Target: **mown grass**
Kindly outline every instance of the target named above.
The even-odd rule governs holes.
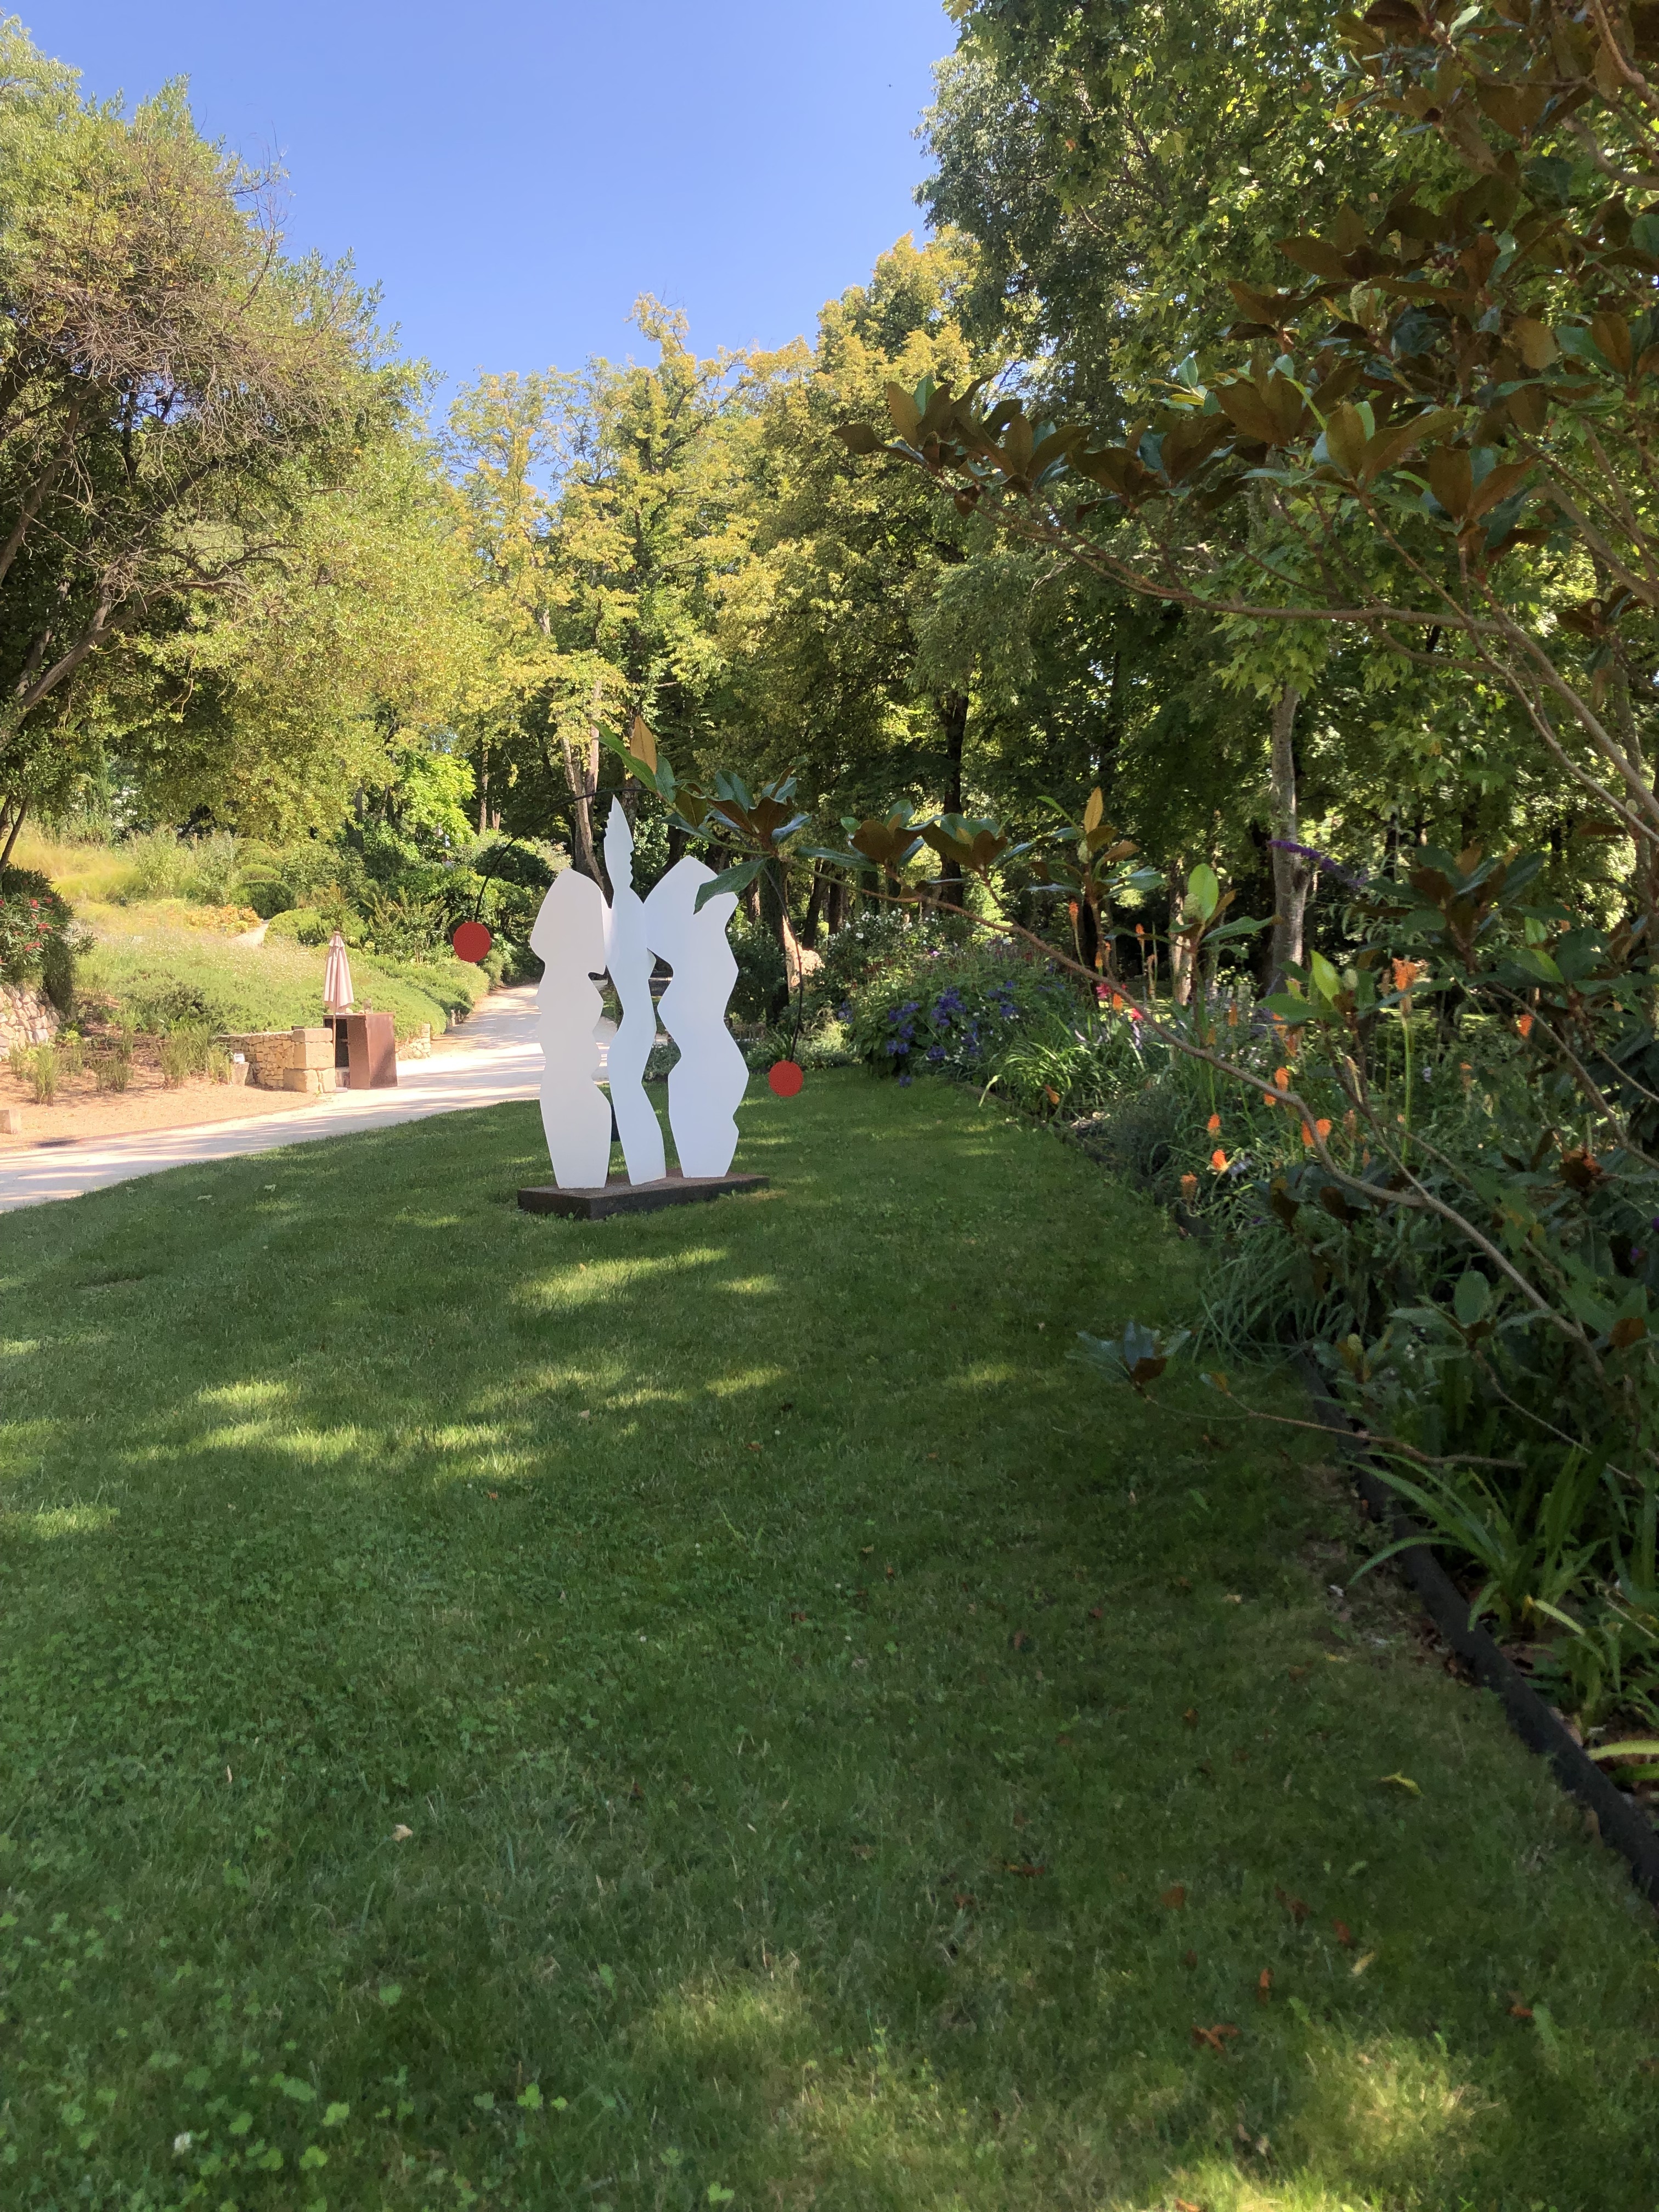
[[[939,1087],[879,1085],[848,1073],[747,1108],[746,1158],[775,1177],[768,1194],[592,1226],[520,1214],[515,1186],[546,1176],[533,1109],[514,1106],[136,1183],[0,1221],[0,2198],[8,2207],[498,2207],[1244,2208],[1650,2208],[1659,1999],[1650,1917],[1486,1701],[1422,1662],[1405,1612],[1333,1607],[1353,1524],[1336,1486],[1255,1433],[1112,1397],[1065,1358],[1073,1328],[1176,1317],[1191,1298],[1188,1256],[1157,1214],[1057,1145]]]

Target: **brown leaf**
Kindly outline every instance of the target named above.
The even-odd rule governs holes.
[[[796,1610],[792,1610],[790,1619],[793,1623],[805,1623],[808,1618],[805,1611]]]
[[[1269,2001],[1273,1981],[1272,1971],[1265,1968],[1260,1973],[1256,1987],[1256,1997],[1259,2003],[1265,2004]]]
[[[1173,2201],[1176,2212],[1203,2212],[1203,2208],[1198,2204],[1177,2196]]]
[[[1333,1921],[1333,1927],[1338,1941],[1343,1948],[1355,1948],[1356,1940],[1347,1924],[1340,1919]]]
[[[853,1856],[861,1861],[867,1861],[874,1857],[875,1847],[870,1844],[855,1844],[851,1847]]]
[[[1190,1706],[1183,1711],[1182,1717],[1184,1724],[1190,1728],[1195,1728],[1199,1722],[1199,1715],[1196,1708]]]
[[[1509,2006],[1509,2014],[1510,2017],[1522,2021],[1530,2021],[1534,2017],[1532,2010],[1516,1999]]]
[[[1226,2040],[1238,2038],[1240,2031],[1233,2023],[1222,2022],[1207,2028],[1194,2024],[1192,2028],[1192,2038],[1195,2046],[1207,2045],[1218,2054],[1224,2055]]]
[[[1298,1682],[1306,1679],[1311,1670],[1306,1666],[1292,1666],[1289,1670],[1289,1677],[1291,1680]]]
[[[1032,1639],[1028,1632],[1022,1630],[1015,1632],[1011,1639],[1013,1650],[1023,1650],[1030,1647]]]
[[[1019,1877],[1030,1879],[1040,1876],[1046,1872],[1046,1866],[1042,1863],[1034,1863],[1030,1862],[1018,1863],[1005,1863],[1005,1871]]]
[[[1198,1962],[1196,1950],[1189,1948],[1182,1955],[1182,1963],[1184,1967],[1190,1970],[1195,1968]]]
[[[1282,1887],[1275,1886],[1275,1896],[1291,1914],[1294,1923],[1299,1926],[1308,1916],[1309,1907],[1301,1898],[1289,1894]]]
[[[1161,1895],[1161,1902],[1165,1907],[1178,1908],[1184,1905],[1187,1893],[1185,1885],[1176,1884],[1166,1889]]]
[[[1098,1620],[1103,1617],[1103,1608],[1098,1605],[1089,1608],[1089,1619]]]

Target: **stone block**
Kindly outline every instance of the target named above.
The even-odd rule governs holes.
[[[336,1071],[331,1064],[326,1066],[289,1067],[283,1073],[280,1087],[290,1091],[319,1095],[334,1092],[337,1087]]]
[[[326,1029],[295,1027],[290,1033],[291,1041],[289,1060],[290,1069],[332,1069],[335,1063],[335,1047],[332,1033]]]
[[[0,1135],[20,1136],[25,1133],[25,1112],[21,1106],[0,1108]]]

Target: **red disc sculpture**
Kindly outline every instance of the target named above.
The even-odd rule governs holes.
[[[452,946],[456,957],[464,961],[475,964],[481,964],[490,951],[493,943],[492,933],[487,926],[476,920],[461,922],[453,933]]]
[[[805,1075],[800,1065],[793,1059],[785,1059],[775,1064],[769,1070],[768,1079],[772,1091],[781,1098],[793,1097],[802,1090]]]

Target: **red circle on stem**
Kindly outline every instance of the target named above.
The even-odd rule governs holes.
[[[480,921],[474,920],[462,922],[455,930],[452,938],[452,947],[457,957],[477,965],[485,959],[492,948],[493,937],[489,928]]]
[[[769,1084],[774,1093],[782,1098],[793,1097],[801,1091],[804,1081],[804,1073],[799,1064],[793,1059],[786,1059],[775,1063],[769,1073]]]

